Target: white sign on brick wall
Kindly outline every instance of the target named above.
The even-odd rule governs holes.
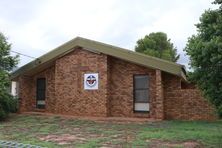
[[[88,74],[84,74],[84,89],[87,90],[94,90],[98,89],[98,82],[99,84],[98,77],[98,73],[86,73]]]

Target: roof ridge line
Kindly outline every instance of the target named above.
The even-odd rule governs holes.
[[[112,48],[116,48],[120,49],[125,52],[132,52],[134,54],[139,54],[137,55],[149,58],[153,58],[152,59],[164,62],[168,62],[167,63],[183,67],[185,66],[182,64],[177,63],[169,61],[163,59],[148,55],[134,51],[126,48],[120,47],[113,45],[97,41],[86,38],[80,37],[79,36],[74,39],[79,39],[88,41],[93,42],[104,45],[105,46],[110,46]]]
[[[185,72],[185,68],[184,65],[183,65],[154,57],[140,53],[136,52],[135,51],[112,45],[89,39],[77,36],[69,41],[68,41],[61,45],[51,50],[34,60],[24,65],[11,73],[11,75],[12,79],[17,77],[22,74],[28,72],[33,69],[39,67],[41,67],[39,69],[51,62],[51,63],[62,55],[71,51],[75,49],[74,48],[79,46],[85,48],[92,48],[92,50],[101,52],[101,53],[118,58],[141,65],[155,69],[159,69],[166,72],[184,77],[182,73],[187,73],[182,71],[184,70]],[[39,60],[40,62],[36,61]]]

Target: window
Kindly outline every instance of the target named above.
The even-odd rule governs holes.
[[[149,76],[145,75],[135,75],[134,78],[134,111],[145,111],[145,112],[149,111]]]
[[[36,100],[37,108],[44,109],[45,107],[45,94],[46,86],[46,82],[45,78],[38,78],[37,81],[37,85],[36,89],[37,88],[36,92],[37,92],[36,96]]]

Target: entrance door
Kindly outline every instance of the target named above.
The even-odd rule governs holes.
[[[37,85],[36,87],[37,91],[36,89],[37,94],[36,95],[36,107],[40,109],[44,109],[45,107],[45,98],[46,94],[45,96],[46,88],[46,79],[44,78],[38,78],[37,81]]]

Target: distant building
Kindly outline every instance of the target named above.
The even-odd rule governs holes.
[[[18,96],[18,83],[16,81],[12,81],[11,84],[11,91],[10,91],[12,96],[15,96],[13,97]]]

